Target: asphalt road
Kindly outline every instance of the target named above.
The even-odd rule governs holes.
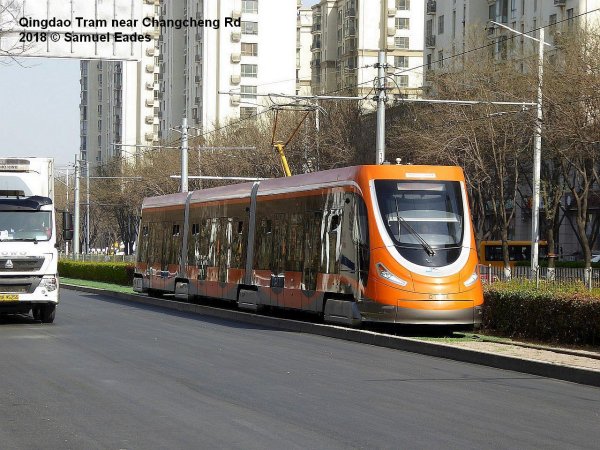
[[[600,389],[317,336],[272,330],[121,302],[100,296],[64,290],[55,325],[42,325],[22,316],[0,319],[0,447],[8,449],[29,448],[141,449],[206,448],[311,448],[562,448],[597,448],[600,441]]]

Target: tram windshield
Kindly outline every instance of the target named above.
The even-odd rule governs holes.
[[[456,181],[413,181],[375,180],[375,189],[382,219],[389,235],[397,247],[417,248],[432,256],[439,250],[460,247],[462,243],[464,226],[464,213],[460,183]]]

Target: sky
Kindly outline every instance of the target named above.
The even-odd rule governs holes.
[[[80,87],[79,61],[64,59],[25,58],[20,60],[20,64],[0,59],[0,157],[13,156],[31,156],[54,157],[56,166],[63,167],[74,162],[75,156],[79,151],[80,139],[79,134],[79,109]],[[315,4],[318,0],[302,0],[308,6]]]

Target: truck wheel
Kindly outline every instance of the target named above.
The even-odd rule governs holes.
[[[56,305],[54,304],[47,304],[42,306],[40,310],[41,314],[40,315],[40,319],[42,323],[53,323],[55,318]]]
[[[37,306],[36,306],[32,308],[32,312],[33,318],[34,320],[39,321],[41,320],[41,307]]]

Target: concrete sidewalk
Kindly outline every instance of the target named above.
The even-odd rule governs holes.
[[[391,335],[369,331],[260,315],[237,310],[222,309],[209,306],[186,303],[166,298],[155,298],[144,295],[124,293],[95,288],[64,284],[63,288],[112,297],[129,302],[241,322],[283,330],[307,333],[439,357],[568,381],[600,387],[600,351],[587,351],[558,348],[514,342],[490,342],[483,339],[470,341],[443,342]]]

